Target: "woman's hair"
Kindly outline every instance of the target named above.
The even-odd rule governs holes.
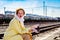
[[[18,11],[21,10],[22,10],[24,14],[25,14],[25,13],[24,9],[20,8],[16,10],[16,14],[18,14]]]

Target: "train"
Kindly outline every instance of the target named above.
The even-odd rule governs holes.
[[[34,21],[39,22],[60,22],[60,17],[52,17],[39,15],[33,14],[26,14],[24,18],[26,20],[23,22],[31,22],[33,21],[36,22]],[[7,14],[9,15],[0,14],[0,24],[7,23],[8,24],[14,16],[15,15]]]
[[[52,17],[39,15],[33,14],[26,14],[25,19],[25,21],[29,21],[27,20],[32,21],[43,22],[59,22],[60,21],[60,17]]]

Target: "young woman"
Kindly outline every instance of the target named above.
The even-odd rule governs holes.
[[[25,11],[21,8],[20,8],[16,10],[16,13],[14,18],[10,21],[9,26],[5,32],[4,35],[4,40],[24,40],[22,35],[26,33],[30,35],[31,36],[32,36],[31,33],[35,27],[25,28],[24,25],[23,21],[24,23],[24,19]],[[34,31],[35,31],[35,30],[34,29]],[[32,39],[31,38],[31,40],[32,40]]]

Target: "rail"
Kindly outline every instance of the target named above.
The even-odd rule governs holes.
[[[39,32],[37,33],[33,32],[32,34],[33,35],[31,36],[36,35],[42,32],[52,29],[60,27],[60,24],[57,24],[53,25],[45,26],[41,27],[39,26],[35,29]],[[4,35],[4,33],[0,33],[0,39],[2,39]],[[6,24],[5,26],[7,26]],[[4,26],[4,25],[3,24],[3,26]]]

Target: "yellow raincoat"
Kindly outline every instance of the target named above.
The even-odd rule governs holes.
[[[22,36],[20,34],[28,33],[31,34],[31,32],[29,32],[27,28],[24,27],[21,23],[22,22],[20,22],[15,18],[13,18],[10,23],[9,26],[4,34],[4,38],[2,39],[7,40],[23,40]]]

